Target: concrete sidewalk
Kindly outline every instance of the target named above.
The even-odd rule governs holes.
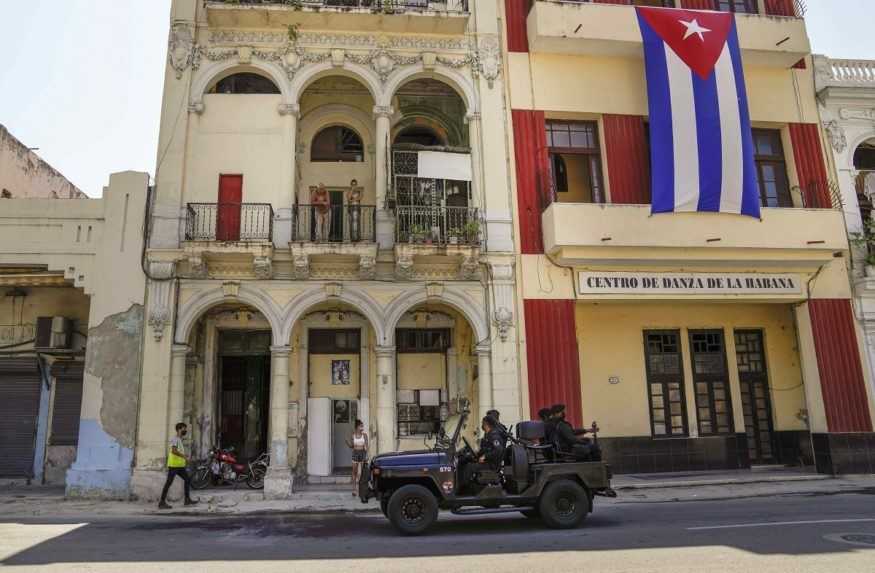
[[[347,486],[307,486],[287,500],[264,500],[261,492],[244,489],[214,489],[195,492],[201,503],[189,508],[177,502],[172,510],[159,511],[154,503],[66,499],[62,488],[34,487],[5,488],[0,494],[0,519],[20,517],[49,517],[87,519],[92,518],[155,515],[193,516],[231,514],[377,512],[380,508],[374,500],[365,505],[353,496]],[[621,475],[613,478],[613,485],[618,494],[617,499],[597,498],[596,504],[656,503],[719,500],[786,495],[830,495],[851,491],[875,493],[875,476],[848,476],[836,478],[793,469],[771,467],[733,472],[699,472],[693,473]]]

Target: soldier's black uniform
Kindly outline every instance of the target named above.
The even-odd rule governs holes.
[[[588,439],[579,437],[580,432],[575,430],[571,424],[564,419],[560,419],[556,421],[554,429],[554,440],[559,451],[574,454],[577,458],[596,461],[601,458],[599,448]]]
[[[481,471],[488,470],[496,470],[500,469],[505,450],[506,434],[504,434],[497,428],[492,428],[480,441],[480,450],[477,456],[478,460],[481,456],[485,458],[485,463],[477,462],[468,463],[464,468],[464,483],[468,484],[472,481],[475,474]]]

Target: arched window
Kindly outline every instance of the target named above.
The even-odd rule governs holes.
[[[330,126],[319,131],[313,139],[311,147],[311,161],[316,162],[364,162],[364,148],[360,136],[353,130],[343,126]]]
[[[280,90],[274,82],[268,78],[254,73],[244,72],[240,72],[229,76],[219,81],[211,91],[210,93],[223,94],[281,94]]]

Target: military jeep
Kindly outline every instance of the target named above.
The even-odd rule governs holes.
[[[579,527],[592,510],[594,496],[616,497],[610,486],[611,472],[609,465],[600,461],[579,461],[572,456],[558,451],[554,444],[543,444],[545,428],[542,422],[522,422],[517,425],[516,436],[510,436],[502,467],[496,471],[480,471],[467,483],[463,483],[464,465],[476,461],[474,450],[464,437],[460,438],[468,413],[463,413],[443,425],[432,446],[425,450],[382,454],[375,457],[363,472],[359,487],[360,500],[367,504],[372,497],[377,499],[383,513],[400,533],[407,535],[423,534],[436,520],[441,509],[460,515],[476,515],[518,512],[530,519],[538,519],[549,528],[564,529]]]

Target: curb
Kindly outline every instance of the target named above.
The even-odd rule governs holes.
[[[659,482],[636,484],[628,484],[615,486],[613,489],[618,490],[637,490],[660,489],[693,488],[711,486],[761,484],[765,483],[774,484],[792,483],[829,480],[835,478],[830,475],[813,475],[809,476],[777,477],[770,478],[766,477],[757,479],[747,479],[743,480],[730,478],[722,479],[689,481],[683,482]]]

